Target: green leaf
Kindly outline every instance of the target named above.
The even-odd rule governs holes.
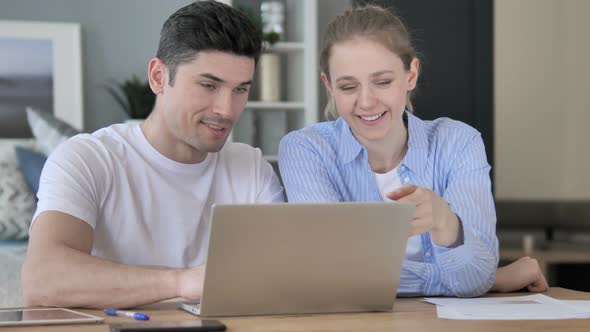
[[[147,81],[143,81],[137,75],[133,75],[131,78],[121,83],[114,83],[111,85],[104,85],[104,87],[107,91],[127,114],[130,118],[137,119],[142,119],[147,118],[153,109],[156,97],[152,91]]]
[[[262,17],[258,14],[252,8],[243,6],[238,6],[237,9],[244,13],[251,21],[254,25],[258,34],[260,35],[262,40],[268,42],[271,46],[280,40],[280,35],[274,31],[269,33],[263,33],[262,29],[263,25]]]

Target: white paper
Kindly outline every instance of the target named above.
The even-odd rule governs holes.
[[[533,295],[506,297],[497,297],[475,298],[448,298],[444,297],[428,298],[424,298],[423,301],[438,305],[464,305],[468,306],[490,304],[520,304],[531,303],[529,304],[538,303],[555,303],[552,301],[560,301],[541,294],[535,294]]]
[[[575,308],[576,312],[582,315],[586,313],[590,313],[590,301],[578,300],[563,300],[563,302]]]
[[[454,298],[425,298],[424,301],[437,305],[437,313],[439,318],[450,319],[485,320],[536,320],[559,319],[586,318],[590,318],[590,301],[562,301],[540,294],[536,295],[509,297],[483,298],[472,298],[468,299]]]

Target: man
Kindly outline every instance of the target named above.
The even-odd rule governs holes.
[[[238,143],[224,144],[244,108],[252,81],[255,65],[261,51],[261,39],[247,17],[229,6],[213,1],[204,1],[191,4],[177,11],[164,24],[157,54],[148,65],[149,85],[157,96],[153,112],[141,126],[116,124],[91,134],[79,135],[62,144],[47,160],[41,179],[38,207],[30,231],[30,244],[21,275],[25,304],[35,306],[92,307],[131,307],[177,297],[197,298],[201,296],[212,205],[216,203],[248,203],[282,201],[282,189],[270,165],[262,159],[260,150]]]

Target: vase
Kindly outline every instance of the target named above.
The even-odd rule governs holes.
[[[258,67],[259,100],[273,102],[281,100],[281,60],[280,54],[270,53],[265,53],[260,56]]]

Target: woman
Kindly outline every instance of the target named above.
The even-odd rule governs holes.
[[[320,57],[321,77],[331,98],[326,111],[339,118],[335,121],[316,124],[285,136],[279,147],[279,166],[290,202],[363,201],[397,200],[416,203],[416,210],[412,225],[398,291],[399,295],[432,295],[475,296],[483,294],[492,288],[500,291],[513,290],[531,284],[542,289],[544,280],[502,278],[503,269],[498,270],[499,279],[495,277],[498,258],[498,243],[495,231],[495,213],[485,149],[480,134],[466,124],[445,118],[425,122],[412,114],[411,93],[416,88],[420,64],[405,27],[395,15],[381,7],[369,6],[351,10],[336,18],[328,27]],[[514,268],[534,271],[536,262],[529,260],[516,262],[512,270],[504,269],[509,274]],[[494,280],[505,280],[495,285]]]

